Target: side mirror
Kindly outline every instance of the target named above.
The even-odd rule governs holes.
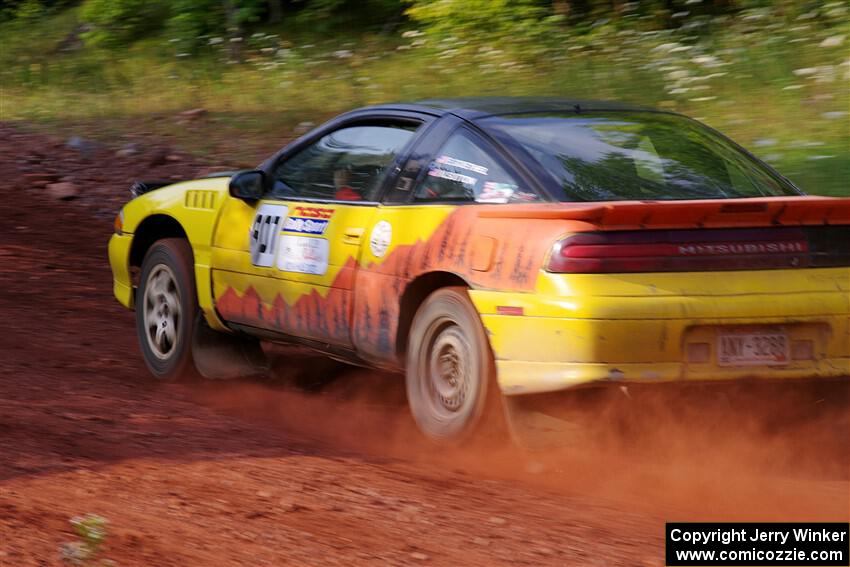
[[[237,172],[231,178],[229,185],[229,191],[230,195],[236,198],[248,201],[255,201],[260,199],[266,194],[266,176],[263,171],[255,170]]]

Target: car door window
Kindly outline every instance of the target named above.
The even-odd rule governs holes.
[[[274,185],[272,197],[284,199],[299,198],[351,201],[373,201],[377,198],[385,172],[397,154],[412,138],[417,126],[412,124],[394,125],[361,125],[345,127],[330,133],[277,165],[273,171]]]
[[[540,200],[538,195],[528,188],[522,187],[483,144],[467,131],[462,129],[453,134],[436,154],[427,169],[414,194],[414,200],[421,202],[458,202],[503,203],[531,202]]]

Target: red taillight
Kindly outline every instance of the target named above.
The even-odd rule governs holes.
[[[676,271],[714,271],[803,267],[809,264],[809,242],[801,228],[766,228],[762,229],[729,229],[599,232],[575,234],[554,243],[547,269],[551,272],[568,273],[667,272]]]

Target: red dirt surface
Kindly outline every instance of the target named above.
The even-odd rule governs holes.
[[[84,155],[58,141],[0,125],[0,354],[0,566],[61,565],[59,546],[75,539],[68,519],[93,512],[109,520],[109,534],[101,556],[123,566],[300,565],[663,565],[663,522],[687,520],[850,520],[850,494],[846,467],[848,447],[848,388],[841,384],[823,394],[764,407],[758,420],[721,411],[712,419],[684,417],[691,427],[657,418],[648,436],[629,446],[585,447],[567,454],[525,453],[512,447],[435,449],[419,439],[406,412],[399,378],[362,370],[341,370],[319,359],[293,359],[285,349],[278,354],[276,379],[163,385],[150,380],[137,348],[133,317],[113,300],[105,247],[115,214],[133,178],[192,177],[202,165],[186,156],[163,163],[144,154],[117,159],[103,147]],[[69,176],[82,190],[77,200],[59,202],[47,196],[41,180],[46,172],[54,181]],[[304,388],[306,382],[338,373],[337,381],[323,388]],[[779,427],[788,421],[786,411],[796,411],[794,427]]]

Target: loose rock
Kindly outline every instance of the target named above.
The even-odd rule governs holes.
[[[79,195],[79,188],[74,183],[68,182],[61,182],[57,183],[47,184],[46,189],[50,197],[57,200],[71,200],[75,198]]]

